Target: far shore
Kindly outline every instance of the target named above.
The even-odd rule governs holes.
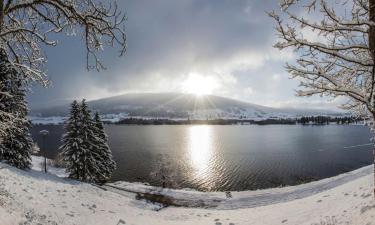
[[[239,118],[212,118],[200,119],[178,118],[139,117],[135,116],[136,117],[116,118],[103,118],[103,122],[106,124],[125,125],[345,125],[356,124],[363,125],[364,123],[363,118],[345,117],[316,116],[310,117],[284,118],[259,118],[255,119]],[[30,119],[33,125],[59,125],[63,124],[66,118],[64,117],[31,117]]]

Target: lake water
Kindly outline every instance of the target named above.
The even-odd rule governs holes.
[[[353,125],[306,126],[298,125],[271,125],[263,126],[251,125],[225,126],[211,125],[139,126],[117,125],[106,125],[106,130],[110,140],[110,144],[118,169],[113,173],[112,181],[130,181],[147,182],[153,185],[180,188],[192,188],[204,191],[236,191],[275,187],[283,185],[292,185],[333,176],[368,165],[372,163],[372,147],[370,143],[370,133],[368,127]],[[42,146],[38,132],[43,129],[47,129],[51,132],[46,142],[50,157],[55,157],[63,130],[61,126],[47,125],[49,126],[33,126],[32,131],[33,138]]]

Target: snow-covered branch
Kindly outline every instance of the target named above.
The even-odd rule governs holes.
[[[287,64],[286,68],[293,78],[300,80],[300,89],[296,93],[301,96],[324,95],[335,97],[346,96],[352,100],[344,105],[352,109],[364,106],[370,113],[375,115],[375,77],[374,73],[375,59],[375,52],[374,48],[375,36],[371,36],[375,28],[375,19],[369,16],[374,5],[374,0],[340,0],[335,2],[324,0],[311,0],[307,1],[291,0],[281,0],[282,13],[278,14],[274,12],[268,14],[277,22],[276,31],[279,39],[275,47],[281,49],[292,48],[299,56],[295,64]]]
[[[119,47],[119,55],[122,56],[126,50],[126,39],[125,30],[123,25],[126,19],[125,15],[119,10],[115,0],[111,1],[89,0],[6,0],[0,2],[0,47],[6,50],[8,56],[14,64],[18,66],[25,74],[29,78],[46,83],[46,72],[45,68],[46,58],[42,50],[42,45],[54,46],[58,44],[56,37],[55,33],[64,33],[68,35],[81,35],[83,39],[87,53],[86,59],[87,65],[87,69],[93,69],[100,70],[105,68],[98,56],[98,52],[102,51],[105,46]]]

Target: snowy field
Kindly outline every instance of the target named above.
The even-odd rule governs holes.
[[[108,188],[101,188],[37,171],[22,171],[0,163],[0,225],[25,224],[96,224],[100,225],[137,224],[151,225],[190,224],[236,225],[241,224],[267,225],[282,224],[325,224],[342,224],[365,225],[374,224],[375,210],[375,203],[372,193],[372,165],[337,177],[294,187],[274,189],[252,192],[244,192],[232,193],[234,199],[248,201],[247,205],[242,203],[231,208],[227,202],[223,202],[222,206],[203,208],[171,207],[161,208],[157,205],[143,201],[135,200],[135,194],[123,191],[113,191]],[[202,200],[206,200],[213,196],[222,198],[224,193],[195,193],[191,191],[192,197],[199,195]],[[303,189],[306,194],[289,198],[280,193],[290,193],[291,189],[294,194]],[[138,185],[129,185],[132,189]],[[180,191],[186,195],[189,191]],[[122,183],[122,188],[129,186]],[[253,196],[246,200],[246,196]],[[275,201],[270,201],[278,196]]]

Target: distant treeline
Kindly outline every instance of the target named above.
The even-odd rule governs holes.
[[[340,117],[318,116],[313,116],[309,117],[303,117],[296,119],[289,119],[273,118],[262,120],[257,121],[253,120],[233,119],[217,119],[195,120],[189,120],[191,119],[183,120],[161,119],[151,119],[133,118],[129,118],[123,119],[116,123],[117,124],[140,125],[176,125],[197,124],[220,125],[229,125],[240,124],[244,125],[251,124],[263,125],[280,124],[290,125],[297,124],[306,124],[323,125],[332,123],[341,124],[350,124],[357,123],[362,120],[358,118],[352,117]]]
[[[208,120],[181,120],[161,119],[152,119],[132,118],[125,118],[116,123],[119,124],[140,125],[174,125],[195,124],[200,124],[221,125],[227,125],[236,124],[238,120],[226,120],[222,119]]]
[[[355,124],[363,120],[362,118],[354,117],[348,117],[350,116],[342,117],[338,117],[320,116],[313,116],[309,117],[302,117],[297,120],[297,123],[302,124],[320,124],[320,125],[332,123],[341,124],[351,124],[355,123]]]

